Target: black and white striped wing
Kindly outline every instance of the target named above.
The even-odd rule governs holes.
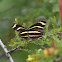
[[[40,22],[39,22],[35,24],[30,27],[30,30],[39,30],[39,31],[44,29],[45,24],[46,26],[46,21],[42,21]]]
[[[23,38],[32,38],[33,39],[41,37],[42,33],[41,35],[41,32],[32,30],[33,31],[30,30],[26,30],[28,31],[25,31],[21,33],[19,33],[19,37],[20,36]]]
[[[16,30],[17,31],[21,32],[25,31],[25,28],[22,26],[18,24],[14,24],[12,27],[12,29]]]

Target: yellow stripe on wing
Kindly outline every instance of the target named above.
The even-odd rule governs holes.
[[[35,28],[38,28],[43,29],[43,27],[39,26],[34,26],[29,29]]]
[[[17,30],[21,29],[25,29],[23,27],[19,27],[18,29],[17,27]]]
[[[15,28],[17,24],[13,24],[15,25],[11,28]]]
[[[43,22],[37,22],[40,23],[43,25],[47,25]]]
[[[26,31],[19,34],[31,33],[41,33],[37,31]]]

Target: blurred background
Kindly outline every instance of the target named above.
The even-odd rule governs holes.
[[[8,41],[9,43],[11,38],[12,39],[15,35],[14,31],[11,29],[12,26],[16,17],[17,19],[18,17],[18,22],[19,20],[20,24],[27,23],[27,27],[28,26],[32,25],[33,19],[35,23],[36,22],[35,19],[40,16],[46,17],[47,20],[51,19],[50,18],[55,16],[57,20],[60,20],[59,17],[59,12],[58,1],[56,0],[0,0],[0,38],[7,47],[7,48],[11,48],[8,46]],[[20,51],[16,51],[18,52],[15,52],[11,54],[15,62],[26,62],[25,58],[26,60],[27,58],[28,52]],[[0,62],[10,62],[9,59],[8,60],[6,56],[4,56],[4,52],[2,48],[1,47],[0,45]],[[60,21],[58,22],[58,26],[60,26]]]

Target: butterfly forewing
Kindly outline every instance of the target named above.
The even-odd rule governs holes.
[[[14,24],[12,27],[13,30],[14,28],[14,30],[22,32],[25,31],[25,28],[22,26],[18,24]]]
[[[45,25],[46,25],[46,22],[44,21],[40,21],[42,22],[39,22],[35,24],[30,27],[30,30],[43,30]]]

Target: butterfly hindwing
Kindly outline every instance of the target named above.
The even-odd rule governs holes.
[[[21,33],[18,34],[23,38],[37,38],[41,36],[41,32],[32,30],[29,30],[25,31]]]

